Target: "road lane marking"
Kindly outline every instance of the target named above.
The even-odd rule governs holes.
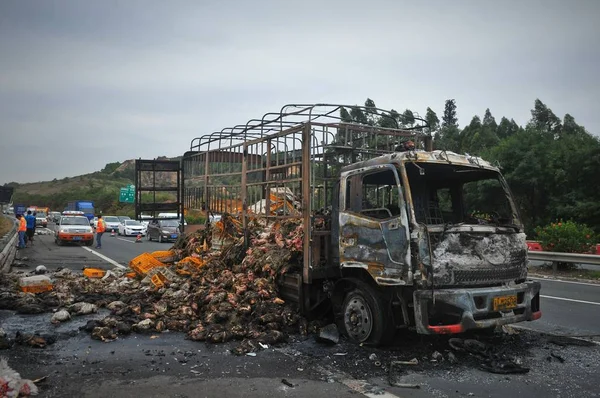
[[[555,282],[566,283],[584,285],[598,287],[600,287],[600,284],[581,282],[564,280],[547,278],[533,277],[529,277],[529,279],[539,280],[544,281]]]
[[[82,245],[82,248],[97,256],[115,266],[122,269],[126,269],[128,268],[107,257],[87,247],[83,247]]]
[[[381,387],[371,384],[364,380],[353,379],[350,375],[338,370],[334,372],[321,366],[317,366],[316,370],[335,381],[346,386],[351,390],[355,392],[370,398],[401,398],[386,391]]]
[[[131,243],[135,243],[135,241],[130,240],[123,238],[117,237],[116,239]]]
[[[542,295],[540,295],[540,297],[545,298],[573,302],[588,304],[595,305],[600,305],[600,303],[598,302],[594,302],[581,300],[565,298],[552,296]]]

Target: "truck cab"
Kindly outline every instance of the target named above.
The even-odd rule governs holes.
[[[340,177],[339,205],[339,227],[339,263],[343,274],[349,279],[359,274],[362,281],[378,291],[395,290],[390,296],[404,296],[396,302],[401,310],[395,316],[408,326],[414,326],[419,333],[455,333],[539,318],[539,282],[527,281],[527,249],[523,226],[508,186],[497,168],[480,158],[443,151],[410,151],[391,154],[343,167]],[[365,316],[358,316],[349,303],[343,302],[339,311],[347,322],[364,325]],[[364,327],[356,333],[366,334]],[[364,305],[370,305],[363,296]]]

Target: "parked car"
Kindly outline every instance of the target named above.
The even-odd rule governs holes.
[[[146,227],[141,223],[135,220],[125,219],[119,225],[118,230],[118,234],[126,236],[131,235],[138,236],[136,235],[140,234],[145,237],[146,233]]]
[[[148,225],[147,230],[146,236],[149,241],[155,239],[160,242],[167,241],[174,241],[180,236],[179,223],[177,220],[161,219],[156,220],[151,220]]]
[[[60,246],[66,243],[83,243],[90,247],[93,243],[94,236],[92,228],[87,217],[78,215],[72,216],[68,215],[66,216],[61,216],[61,218],[55,232],[55,243]]]
[[[118,217],[114,216],[103,216],[102,219],[104,220],[106,227],[106,231],[104,232],[117,232],[119,227],[120,221]]]

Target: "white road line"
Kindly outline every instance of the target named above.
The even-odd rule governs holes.
[[[131,243],[135,243],[135,241],[133,241],[126,239],[118,237],[116,239]]]
[[[82,245],[82,248],[88,251],[104,260],[117,267],[122,269],[126,269],[128,268],[107,257],[87,247],[83,247]]]
[[[572,284],[585,285],[589,286],[600,287],[600,282],[599,284],[582,282],[572,281],[557,279],[545,278],[533,277],[529,277],[529,279],[545,281],[554,282],[567,283]]]
[[[600,303],[599,302],[595,302],[580,300],[565,298],[552,296],[540,295],[540,297],[545,298],[559,300],[573,302],[588,304],[595,305],[600,305]]]
[[[370,398],[401,398],[396,395],[390,393],[379,387],[362,380],[354,379],[349,375],[337,370],[333,372],[321,366],[317,366],[316,370],[330,378],[344,385],[353,391]]]

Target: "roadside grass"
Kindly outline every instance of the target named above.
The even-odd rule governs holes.
[[[0,237],[4,236],[4,235],[10,231],[13,225],[13,223],[9,218],[5,217],[0,217]]]

